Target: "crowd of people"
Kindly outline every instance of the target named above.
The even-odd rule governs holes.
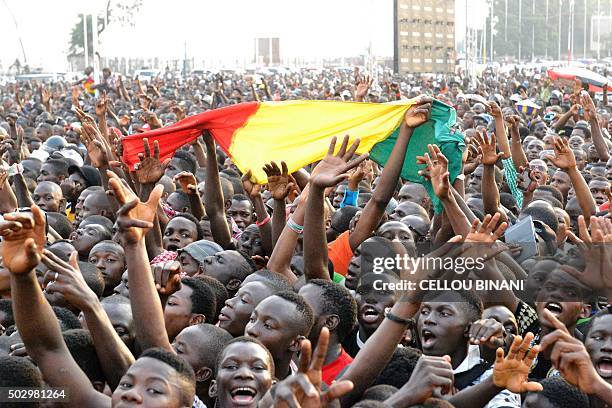
[[[607,299],[612,298],[612,222],[610,216],[612,168],[612,109],[605,89],[599,101],[584,83],[556,83],[527,71],[485,72],[481,77],[369,75],[332,69],[266,75],[262,81],[252,76],[227,73],[177,78],[163,75],[149,82],[114,74],[106,68],[99,83],[15,83],[0,87],[0,248],[0,387],[65,389],[58,401],[0,402],[0,406],[153,407],[506,407],[604,407],[612,405],[612,319]],[[316,99],[376,103],[414,99],[407,107],[397,141],[384,168],[356,152],[360,142],[338,134],[322,159],[290,174],[284,162],[266,164],[267,184],[254,184],[247,168],[239,170],[209,132],[177,150],[171,159],[159,160],[159,144],[144,142],[140,163],[131,169],[123,163],[122,137],[168,126],[189,116],[243,102]],[[460,176],[449,178],[449,159],[433,144],[413,163],[431,188],[400,178],[412,132],[429,120],[433,98],[455,107],[457,120],[452,130],[464,136]],[[462,272],[434,262],[384,264],[382,272],[371,267],[375,258],[463,261],[480,258],[481,263]],[[485,291],[465,284],[477,280],[499,283]],[[542,108],[525,111],[519,103],[529,100]]]

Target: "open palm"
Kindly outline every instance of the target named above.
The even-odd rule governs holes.
[[[353,160],[350,160],[359,146],[360,139],[356,139],[347,151],[349,137],[347,134],[344,138],[340,149],[335,156],[334,153],[337,137],[333,137],[329,147],[327,155],[318,164],[313,171],[310,180],[313,185],[321,187],[332,187],[348,177],[347,171],[358,165],[368,157],[367,153]]]
[[[45,226],[45,216],[38,206],[34,205],[31,207],[32,213],[22,212],[10,213],[4,215],[4,221],[0,222],[0,234],[3,238],[2,252],[2,256],[4,264],[12,273],[17,274],[28,273],[38,265],[46,241]]]
[[[561,169],[568,169],[576,167],[576,161],[575,156],[572,150],[569,145],[568,141],[564,139],[559,137],[555,137],[553,146],[555,152],[555,156],[550,155],[546,155],[546,158],[552,162],[555,166]]]
[[[527,379],[533,361],[537,355],[539,350],[539,346],[529,347],[534,335],[528,332],[524,339],[519,336],[515,337],[507,356],[504,357],[504,352],[502,348],[497,349],[495,365],[494,363],[493,378],[494,384],[498,387],[505,388],[514,393],[534,392],[542,390],[542,385],[536,382],[529,382]]]

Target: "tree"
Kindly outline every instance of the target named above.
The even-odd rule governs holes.
[[[104,16],[98,16],[96,27],[99,36],[106,28],[110,24],[133,25],[133,18],[140,9],[142,5],[142,0],[108,0],[105,9]],[[80,15],[80,18],[71,31],[68,53],[71,57],[84,55],[83,20],[83,15]],[[93,40],[92,21],[92,15],[87,15],[87,36],[88,44],[91,44]],[[89,59],[93,58],[92,47],[89,47]]]

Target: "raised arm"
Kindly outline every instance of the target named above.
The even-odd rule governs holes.
[[[363,155],[355,160],[351,160],[359,145],[360,140],[356,139],[348,149],[349,138],[346,134],[338,153],[334,155],[336,144],[336,137],[332,139],[327,154],[315,168],[310,179],[310,191],[306,206],[304,225],[304,265],[306,280],[317,279],[331,280],[328,268],[328,259],[324,209],[325,189],[334,186],[349,177],[347,171],[353,168],[366,159],[368,155]]]
[[[566,124],[569,120],[569,119],[575,115],[577,115],[581,105],[575,104],[571,106],[571,108],[566,113],[561,116],[554,126],[554,131],[558,132],[563,129]]]
[[[601,127],[598,120],[595,105],[588,92],[584,91],[581,94],[581,100],[585,110],[585,115],[591,126],[591,134],[593,143],[598,153],[599,160],[606,163],[610,157],[609,150],[601,131]]]
[[[189,196],[190,206],[192,213],[196,219],[201,220],[205,216],[205,212],[204,207],[201,200],[196,188],[197,186],[197,181],[195,177],[192,173],[188,172],[181,172],[174,177],[174,181],[179,183],[181,190]]]
[[[488,103],[491,113],[495,120],[495,135],[499,148],[500,152],[502,153],[501,158],[506,159],[512,157],[510,145],[508,137],[506,132],[505,123],[501,110],[499,106],[496,102],[492,101]]]
[[[257,226],[261,236],[262,246],[266,254],[268,255],[272,253],[273,246],[272,241],[272,228],[269,215],[267,212],[261,193],[262,186],[251,181],[252,174],[250,170],[242,176],[242,185],[250,200],[255,210],[257,217]]]
[[[450,186],[448,167],[448,160],[441,152],[438,146],[434,145],[428,145],[428,149],[429,153],[426,153],[424,157],[418,157],[416,162],[426,164],[426,170],[422,172],[422,175],[430,179],[433,187],[434,193],[442,202],[447,219],[456,235],[466,236],[470,230],[470,224],[466,216],[459,205],[458,200],[463,202],[462,198],[455,196],[456,191]]]
[[[110,388],[114,390],[122,377],[134,361],[134,357],[114,329],[110,320],[94,292],[88,287],[79,269],[77,251],[72,253],[67,263],[48,250],[44,250],[42,261],[49,269],[47,274],[57,274],[55,279],[48,284],[45,290],[48,294],[58,293],[62,294],[67,302],[81,310],[85,319],[88,329],[92,336],[97,355],[105,357],[99,359],[103,371]]]
[[[427,121],[430,115],[432,103],[430,98],[424,97],[414,105],[410,107],[406,113],[401,125],[398,139],[384,168],[380,177],[380,181],[371,198],[366,205],[353,232],[349,235],[349,242],[350,246],[353,251],[364,241],[369,238],[379,223],[384,213],[386,207],[393,196],[403,165],[409,141],[414,129],[423,124]]]
[[[520,119],[517,115],[513,115],[508,118],[508,120],[511,138],[511,153],[512,159],[514,163],[517,168],[527,168],[529,164],[521,142],[519,130]]]
[[[106,114],[107,114],[107,105],[108,99],[107,101],[106,91],[103,91],[101,96],[96,102],[95,108],[96,114],[98,121],[98,125],[101,135],[108,141],[108,130]]]
[[[12,303],[16,326],[30,356],[39,367],[47,384],[53,387],[67,387],[71,399],[70,403],[76,406],[108,407],[111,401],[108,397],[95,391],[88,378],[76,363],[64,342],[59,324],[51,307],[43,295],[34,270],[40,261],[42,250],[45,244],[45,220],[43,212],[34,204],[31,213],[11,213],[4,216],[5,221],[0,222],[0,234],[3,238],[2,256],[5,265],[11,273],[11,285]]]
[[[305,209],[307,200],[309,193],[309,187],[308,184],[296,200],[299,200],[296,209],[290,217],[281,233],[277,244],[274,248],[267,265],[268,269],[283,275],[291,282],[295,282],[297,278],[290,268],[291,259],[299,236],[303,231]]]
[[[120,209],[117,216],[117,225],[119,229],[120,241],[125,250],[129,280],[130,300],[133,312],[137,339],[143,349],[151,347],[160,347],[172,351],[165,327],[162,305],[158,295],[150,266],[144,241],[144,237],[148,229],[152,228],[158,204],[163,191],[163,186],[159,185],[155,187],[151,193],[147,202],[143,203],[123,186],[118,180],[112,179],[110,186],[122,207]]]
[[[492,133],[489,138],[484,129],[482,134],[477,135],[476,140],[482,155],[483,170],[482,189],[482,194],[484,210],[485,214],[493,214],[499,212],[500,200],[499,190],[495,178],[495,166],[498,160],[503,157],[504,153],[497,153],[496,144],[496,134]],[[502,214],[504,219],[506,218],[505,214]]]
[[[233,247],[231,232],[225,215],[224,200],[219,175],[215,142],[210,133],[206,130],[203,135],[207,151],[206,157],[207,163],[206,169],[204,201],[205,210],[210,222],[212,235],[214,239],[219,245],[225,249]]]
[[[265,165],[263,169],[267,176],[268,181],[267,188],[271,194],[274,201],[274,206],[272,218],[272,247],[274,248],[286,224],[286,210],[285,205],[286,199],[294,185],[290,180],[286,163],[281,161],[282,171],[274,161]]]
[[[0,168],[0,212],[1,214],[12,212],[16,210],[18,206],[18,202],[16,197],[12,190],[10,185],[8,181],[8,170],[5,168]]]
[[[566,171],[570,177],[571,182],[574,188],[579,205],[585,218],[588,219],[597,212],[597,208],[596,203],[592,196],[587,183],[577,167],[575,156],[569,145],[568,141],[557,136],[554,141],[554,146],[555,156],[547,155],[546,158],[550,160],[555,166]]]

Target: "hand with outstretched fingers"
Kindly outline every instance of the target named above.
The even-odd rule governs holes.
[[[267,176],[268,183],[267,184],[267,189],[275,200],[284,200],[289,194],[295,184],[291,180],[287,165],[284,161],[281,161],[282,172],[275,162],[272,161],[264,166],[263,169]]]
[[[134,165],[135,174],[137,181],[141,184],[157,183],[164,174],[166,168],[172,159],[169,158],[162,163],[160,160],[159,144],[157,140],[153,142],[153,155],[151,155],[150,147],[147,138],[143,138],[144,152],[138,155],[140,162]]]
[[[143,203],[128,189],[116,178],[109,179],[109,185],[115,197],[121,206],[117,214],[117,225],[119,229],[119,233],[124,245],[138,243],[144,236],[149,229],[153,227],[153,222],[155,218],[160,199],[164,189],[163,185],[156,185],[150,194],[148,201]]]
[[[66,301],[71,305],[82,311],[89,300],[98,299],[95,294],[89,287],[85,281],[78,264],[78,253],[75,251],[71,253],[68,262],[64,261],[47,249],[43,250],[42,262],[49,269],[46,273],[45,280],[47,284],[44,291],[50,294],[57,293],[62,294]]]
[[[91,161],[91,163],[94,167],[101,168],[107,167],[109,163],[108,154],[102,140],[102,136],[98,128],[95,124],[88,123],[84,123],[81,129],[81,133],[80,137],[87,149],[87,153]]]
[[[566,236],[578,246],[587,262],[587,266],[582,273],[573,269],[568,272],[582,283],[595,290],[605,289],[609,290],[612,289],[612,253],[612,222],[609,218],[592,216],[588,228],[584,216],[580,215],[578,218],[579,238],[569,228],[566,232]]]
[[[417,164],[425,164],[426,168],[418,173],[425,178],[430,179],[435,195],[441,199],[449,197],[450,193],[450,186],[448,166],[448,160],[441,152],[437,145],[429,144],[428,146],[428,152],[423,156],[417,156]]]
[[[482,223],[477,219],[473,220],[470,232],[466,237],[465,242],[482,243],[486,243],[490,244],[496,242],[504,233],[508,225],[507,221],[499,224],[501,214],[497,212],[492,216],[489,214],[486,215]]]
[[[575,156],[567,140],[563,138],[559,137],[555,137],[553,144],[555,156],[550,155],[546,155],[545,158],[551,161],[557,168],[566,170],[577,167]]]
[[[3,239],[2,246],[2,257],[4,265],[12,273],[16,275],[29,273],[39,264],[44,247],[46,243],[46,237],[45,216],[42,210],[36,205],[32,205],[31,212],[17,212],[9,213],[4,215],[4,220],[0,222],[0,235]]]
[[[353,382],[345,380],[334,382],[326,391],[322,391],[322,370],[329,342],[329,331],[325,326],[321,331],[313,356],[311,350],[310,340],[302,340],[299,364],[299,372],[276,385],[274,392],[274,408],[280,408],[290,407],[315,408],[326,407],[353,389]]]
[[[364,76],[366,77],[356,76],[355,81],[355,100],[362,101],[366,97],[369,90],[373,82],[373,78],[368,75]]]
[[[495,134],[493,133],[489,136],[484,128],[481,134],[477,134],[474,138],[476,144],[482,157],[482,163],[485,165],[494,165],[503,155],[503,153],[497,153],[496,138]]]
[[[351,159],[359,146],[360,139],[356,139],[351,146],[347,150],[349,138],[347,134],[343,140],[342,144],[337,154],[334,154],[337,138],[333,137],[326,156],[318,164],[313,171],[310,180],[311,184],[315,186],[324,188],[334,186],[349,177],[348,171],[357,166],[369,156],[364,154],[355,159]]]
[[[493,372],[493,381],[495,385],[500,388],[504,388],[514,393],[536,392],[544,390],[542,385],[536,382],[528,381],[528,376],[533,362],[539,351],[539,346],[536,345],[531,348],[531,343],[534,337],[533,333],[528,332],[524,339],[520,336],[515,336],[507,356],[504,356],[504,351],[501,347],[497,349]]]

